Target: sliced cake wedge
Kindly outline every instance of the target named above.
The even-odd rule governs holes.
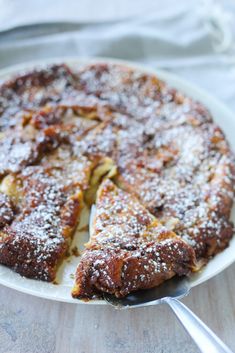
[[[101,183],[98,190],[96,202],[96,210],[93,222],[93,231],[90,240],[86,245],[86,249],[77,268],[75,283],[72,293],[74,298],[88,299],[102,295],[102,292],[111,293],[118,297],[122,297],[134,290],[150,288],[156,286],[175,275],[184,275],[190,272],[195,266],[195,254],[193,249],[185,242],[175,235],[172,231],[168,230],[153,216],[142,206],[136,198],[120,189],[111,180],[107,179]]]
[[[47,168],[40,166],[26,167],[22,173],[15,175],[8,175],[3,181],[1,185],[2,197],[8,198],[5,202],[0,204],[0,213],[5,215],[1,223],[0,236],[0,263],[10,267],[20,274],[29,278],[40,279],[46,281],[51,281],[55,280],[57,270],[59,265],[66,255],[68,250],[73,233],[79,221],[80,213],[83,205],[81,188],[77,185],[65,183],[58,179],[55,168]]]

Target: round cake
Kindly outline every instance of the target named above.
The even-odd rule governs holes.
[[[22,73],[2,83],[0,87],[0,262],[26,277],[49,281],[54,281],[58,267],[67,254],[84,205],[90,206],[96,204],[96,212],[93,222],[93,233],[77,269],[75,284],[71,294],[78,298],[92,298],[106,292],[121,297],[134,290],[152,287],[175,275],[184,275],[198,270],[214,255],[227,247],[233,234],[233,225],[229,219],[233,202],[235,169],[234,156],[222,131],[214,122],[208,110],[200,103],[169,87],[155,76],[119,64],[95,63],[72,69],[64,64],[58,64]]]

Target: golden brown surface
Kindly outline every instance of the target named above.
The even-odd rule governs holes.
[[[82,194],[80,188],[71,184],[67,185],[59,181],[53,168],[47,168],[33,166],[25,168],[23,172],[14,177],[11,181],[11,191],[14,184],[17,194],[11,195],[14,199],[15,211],[14,218],[11,223],[5,225],[0,232],[1,240],[0,262],[11,267],[21,274],[27,277],[51,281],[55,279],[56,272],[58,264],[67,253],[70,242],[71,236],[77,224],[77,222],[82,206]],[[7,192],[6,187],[3,191]]]
[[[94,231],[92,237],[86,246],[86,250],[77,269],[76,280],[72,295],[79,298],[90,298],[103,292],[107,292],[120,297],[127,295],[130,291],[146,288],[150,288],[158,285],[176,274],[181,275],[186,274],[193,269],[196,263],[195,255],[193,249],[178,237],[174,233],[163,226],[140,204],[136,198],[118,188],[110,180],[106,180],[99,186],[96,203],[96,215],[93,222]]]
[[[116,222],[120,220],[114,212],[108,216],[115,224],[106,224],[102,231],[96,229],[97,236],[92,240],[79,265],[77,278],[86,278],[87,287],[82,285],[83,294],[74,294],[86,297],[102,290],[122,295],[131,290],[153,286],[176,273],[186,273],[192,265],[192,252],[198,260],[206,261],[212,256],[226,247],[233,234],[233,226],[229,220],[234,191],[234,157],[221,129],[215,124],[205,107],[171,88],[154,76],[142,73],[120,65],[92,64],[75,72],[65,65],[57,65],[23,74],[0,85],[0,174],[2,178],[0,201],[0,262],[29,277],[53,280],[57,266],[67,251],[71,237],[78,221],[83,199],[89,205],[94,202],[96,191],[104,177],[111,178],[118,187],[118,195],[128,195],[135,205],[139,204],[141,212],[157,222],[157,226],[145,231],[152,236],[152,249],[145,261],[149,263],[157,252],[161,253],[160,260],[169,252],[171,241],[178,242],[187,255],[188,265],[182,268],[181,256],[171,252],[166,271],[149,278],[147,270],[145,280],[140,280],[143,270],[132,259],[133,271],[114,277],[109,274],[115,285],[109,287],[102,275],[102,267],[98,266],[94,283],[90,285],[94,266],[88,272],[89,264],[103,256],[109,263],[110,268],[126,260],[126,253],[138,254],[142,246],[146,247],[147,241],[141,232],[134,236],[129,234],[129,229],[122,219],[122,231],[136,249],[132,251],[120,247],[124,238],[119,234]],[[44,214],[40,210],[50,206],[47,191],[47,181],[57,191],[53,202],[58,208],[48,213],[53,224],[48,223],[46,229],[42,227]],[[163,242],[158,237],[158,230],[166,229],[167,239]],[[99,193],[98,202],[104,198],[111,201],[113,195],[110,190],[110,195]],[[107,241],[112,235],[112,256],[107,250]],[[70,219],[69,226],[65,224],[63,208],[66,208],[66,220]],[[32,195],[38,186],[41,192]],[[137,217],[137,222],[140,228],[142,220]],[[102,233],[105,246],[100,243]],[[132,280],[136,270],[137,281]],[[127,286],[129,275],[132,285]],[[33,189],[25,187],[29,182]],[[27,200],[34,198],[35,202],[31,203]],[[129,208],[126,216],[132,215]],[[50,230],[53,234],[53,242],[50,237]],[[71,202],[71,209],[65,207]],[[124,202],[121,197],[118,203]]]

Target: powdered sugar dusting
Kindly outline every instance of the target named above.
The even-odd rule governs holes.
[[[9,174],[18,180],[14,192],[9,189],[8,198],[0,208],[2,235],[0,261],[28,276],[50,279],[54,276],[56,265],[65,254],[74,229],[78,221],[82,196],[89,188],[95,168],[102,163],[103,157],[109,157],[118,168],[114,181],[119,188],[109,189],[107,195],[99,195],[102,199],[102,205],[98,207],[95,230],[99,237],[90,245],[97,254],[93,264],[94,276],[92,280],[100,291],[116,283],[110,270],[113,259],[121,264],[122,289],[119,294],[124,295],[124,288],[138,288],[139,282],[147,286],[155,284],[151,273],[164,274],[168,278],[176,272],[183,273],[192,266],[194,250],[198,258],[209,257],[227,246],[233,232],[233,227],[229,220],[234,191],[234,159],[223,133],[213,122],[209,112],[200,104],[169,87],[153,75],[146,74],[118,65],[94,64],[73,73],[66,65],[58,65],[24,74],[2,84],[0,88],[0,153],[0,172],[2,176]],[[11,237],[12,247],[9,252],[6,235]],[[188,258],[187,266],[182,264],[182,257]]]

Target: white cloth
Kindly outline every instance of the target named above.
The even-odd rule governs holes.
[[[226,3],[221,4],[211,0],[203,1],[174,1],[166,0],[166,6],[160,11],[158,6],[151,12],[143,15],[114,22],[88,23],[76,23],[76,5],[70,6],[70,1],[58,1],[58,11],[54,11],[47,0],[34,1],[20,0],[20,7],[26,10],[19,13],[19,5],[14,7],[19,1],[0,0],[0,67],[33,60],[54,57],[77,56],[97,56],[121,58],[147,64],[154,67],[170,70],[206,89],[235,109],[235,53],[233,36],[235,32],[234,19],[235,7]],[[26,9],[30,2],[29,11]]]

